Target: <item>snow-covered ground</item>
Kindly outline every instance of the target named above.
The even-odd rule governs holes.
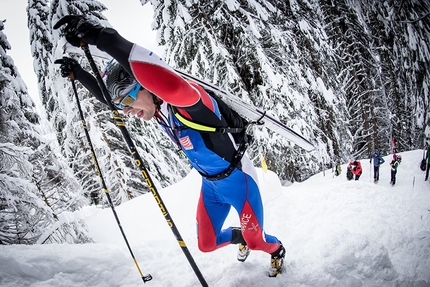
[[[397,186],[389,186],[391,156],[385,157],[386,162],[381,168],[380,182],[376,186],[371,180],[369,159],[362,160],[364,173],[359,181],[347,181],[345,175],[346,165],[342,165],[342,176],[334,177],[330,170],[316,175],[304,182],[282,187],[275,173],[259,171],[260,181],[265,208],[265,228],[267,233],[275,235],[283,242],[287,250],[285,273],[271,279],[264,274],[269,266],[270,256],[259,251],[253,251],[245,263],[236,261],[236,246],[231,245],[211,253],[203,253],[197,250],[195,234],[195,210],[199,193],[200,178],[196,172],[192,172],[180,182],[170,187],[160,190],[161,197],[209,286],[430,286],[430,181],[424,182],[424,173],[419,168],[423,151],[402,152],[403,159],[397,175]],[[0,246],[0,286],[143,286],[200,286],[199,282],[161,213],[152,195],[147,194],[115,208],[142,272],[153,276],[153,280],[144,284],[125,244],[110,208],[104,209],[88,207],[72,215],[86,218],[90,233],[97,243],[81,245],[26,245]],[[226,223],[239,225],[235,212],[230,215]]]

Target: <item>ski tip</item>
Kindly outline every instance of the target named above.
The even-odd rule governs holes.
[[[315,150],[315,148],[309,141],[305,139],[300,136],[297,138],[290,138],[291,141],[302,148],[308,152]]]
[[[303,148],[308,152],[314,151],[315,149],[315,147],[311,144],[309,143],[304,146],[301,147]]]

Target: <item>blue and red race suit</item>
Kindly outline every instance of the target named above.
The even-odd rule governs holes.
[[[186,81],[181,77],[159,57],[150,51],[126,40],[113,30],[108,28],[106,33],[102,33],[96,46],[113,56],[122,66],[132,73],[135,78],[143,87],[163,100],[157,117],[164,119],[163,127],[167,130],[186,155],[192,165],[202,176],[202,185],[197,210],[197,232],[199,249],[204,252],[209,252],[231,243],[246,243],[250,249],[261,250],[272,254],[280,248],[280,241],[275,237],[264,233],[263,207],[255,169],[247,155],[241,158],[241,162],[228,177],[218,180],[208,180],[205,176],[214,176],[226,170],[235,154],[237,147],[232,135],[228,133],[218,133],[202,132],[185,127],[177,118],[172,111],[171,106],[175,107],[181,115],[191,121],[213,127],[227,127],[228,123],[220,110],[218,102],[205,92],[203,88],[194,82]],[[233,232],[232,227],[222,229],[223,224],[230,210],[232,205],[239,213],[241,233]]]

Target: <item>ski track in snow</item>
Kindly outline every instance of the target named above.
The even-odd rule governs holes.
[[[304,182],[282,187],[275,173],[258,170],[265,209],[265,228],[267,233],[277,236],[287,248],[285,273],[271,279],[265,275],[270,261],[270,255],[254,250],[245,263],[236,261],[236,246],[231,245],[209,253],[202,253],[197,248],[195,234],[195,211],[199,194],[200,178],[194,170],[182,181],[160,191],[162,199],[209,286],[421,286],[430,286],[430,181],[424,182],[424,173],[419,168],[422,151],[402,152],[403,160],[398,169],[397,186],[389,186],[391,156],[385,157],[386,163],[381,166],[379,185],[371,182],[369,159],[362,160],[363,174],[359,181],[346,181],[346,165],[342,165],[342,176],[334,177],[330,170],[316,175]],[[110,208],[87,207],[77,212],[76,216],[85,217],[91,234],[97,243],[80,245],[65,244],[0,246],[0,287],[26,286],[200,286],[199,282],[161,213],[151,194],[146,194],[119,206],[116,210],[126,235],[143,274],[151,273],[153,280],[144,284],[125,244]],[[233,209],[225,224],[238,226],[237,214]]]

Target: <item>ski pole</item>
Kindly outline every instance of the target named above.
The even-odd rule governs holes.
[[[97,157],[96,157],[92,143],[87,127],[81,107],[75,83],[74,77],[72,73],[70,78],[74,92],[78,108],[82,123],[86,136],[92,155],[96,169],[100,178],[104,191],[107,197],[108,201],[118,225],[119,228],[127,246],[133,260],[137,268],[144,283],[151,280],[152,276],[149,274],[143,275],[141,270],[133,253],[126,236],[121,225],[120,221],[116,212],[113,204],[108,190],[103,176],[98,163]]]
[[[145,166],[144,167],[143,161],[138,152],[126,128],[121,116],[115,106],[113,105],[111,97],[103,81],[87,44],[82,41],[81,46],[89,62],[104,97],[113,115],[116,124],[120,130],[124,138],[133,157],[143,176],[167,223],[171,229],[176,239],[202,286],[208,286],[208,285],[193,258],[189,250],[181,236],[174,222],[161,198],[161,197]]]

